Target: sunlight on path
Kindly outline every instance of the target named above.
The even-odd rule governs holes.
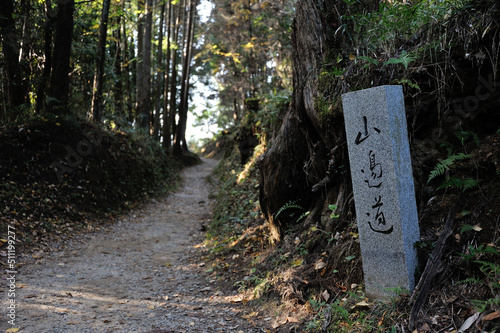
[[[21,332],[93,332],[263,332],[251,323],[242,318],[243,312],[230,302],[231,296],[217,290],[216,285],[206,279],[204,263],[199,261],[199,250],[194,246],[202,240],[201,225],[210,218],[211,205],[208,195],[211,187],[204,180],[218,162],[213,160],[204,160],[203,164],[188,168],[182,172],[183,183],[177,192],[167,198],[150,204],[141,210],[129,213],[114,224],[95,233],[76,237],[62,249],[56,248],[44,258],[21,257],[24,264],[19,270],[17,299],[20,306],[17,311],[17,322]],[[3,333],[9,326],[2,321],[0,327]]]

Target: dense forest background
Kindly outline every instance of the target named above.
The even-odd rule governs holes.
[[[208,237],[216,253],[235,253],[234,240],[250,234],[255,244],[241,247],[240,265],[254,269],[243,290],[281,299],[284,305],[299,307],[314,318],[307,327],[326,330],[330,324],[349,333],[360,325],[373,325],[365,331],[397,331],[401,322],[410,327],[426,324],[438,330],[463,320],[466,314],[441,309],[453,305],[481,311],[498,311],[499,276],[500,100],[499,66],[500,50],[500,1],[491,0],[240,0],[234,1],[162,0],[3,0],[0,4],[0,157],[0,192],[2,233],[8,223],[16,224],[26,245],[35,245],[89,226],[92,216],[112,216],[139,203],[146,197],[167,193],[176,183],[176,172],[184,165],[200,162],[190,151],[197,145],[204,153],[221,158],[219,203]],[[422,270],[441,235],[448,235],[446,251],[439,253],[439,267],[424,279],[433,289],[434,305],[422,310],[429,290],[423,290],[421,299],[403,298],[387,316],[384,307],[373,306],[368,317],[354,306],[362,300],[362,273],[341,102],[342,93],[387,84],[403,85],[422,242],[418,244]],[[185,136],[189,117],[201,127],[214,131],[213,140],[190,144]],[[446,325],[425,318],[439,316]]]
[[[178,155],[181,149],[187,150],[185,134],[187,116],[192,98],[193,77],[211,87],[213,93],[203,97],[213,99],[217,94],[218,103],[210,110],[199,110],[199,121],[209,120],[223,127],[238,122],[242,118],[245,99],[260,96],[289,87],[291,82],[290,37],[294,2],[223,1],[205,2],[200,6],[199,1],[184,0],[174,1],[8,1],[2,2],[1,32],[2,36],[2,76],[1,115],[2,123],[7,124],[41,114],[68,115],[105,124],[110,128],[136,128],[148,133],[168,150],[172,144]],[[202,19],[198,10],[204,10]]]
[[[150,1],[63,1],[10,1],[2,2],[2,97],[2,119],[4,124],[42,114],[67,115],[106,124],[110,128],[135,128],[150,134],[154,139],[163,141],[163,146],[167,149],[173,144],[178,155],[181,148],[186,149],[185,134],[190,71],[192,67],[193,47],[200,37],[195,39],[195,25],[199,20],[195,1],[154,2]]]

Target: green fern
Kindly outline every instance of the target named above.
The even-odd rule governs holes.
[[[379,62],[378,60],[370,57],[364,56],[358,56],[357,59],[363,61],[367,62],[366,63],[363,68],[369,68],[371,64],[377,66]]]
[[[408,79],[404,78],[403,79],[397,80],[397,84],[398,83],[402,85],[406,85],[411,88],[413,88],[420,91],[421,89],[418,84]]]
[[[496,297],[497,298],[490,298],[486,300],[477,300],[475,299],[471,300],[471,303],[474,308],[480,313],[485,311],[486,309],[491,308],[495,308],[499,306],[500,304],[500,298]]]
[[[469,224],[466,224],[462,226],[460,230],[460,234],[464,234],[462,233],[467,232],[473,230],[474,230],[474,226],[473,226]]]
[[[302,213],[299,217],[296,222],[298,223],[299,222],[310,214],[310,211],[309,211]]]
[[[437,189],[438,190],[448,188],[454,188],[461,189],[464,191],[466,190],[477,186],[479,182],[476,180],[471,178],[461,179],[454,177],[450,177],[440,185]]]
[[[409,52],[403,51],[402,52],[398,58],[392,58],[385,62],[383,66],[385,66],[391,64],[403,64],[406,70],[408,67],[409,63],[414,61],[419,57],[417,56],[413,56],[408,53]]]
[[[276,218],[284,211],[288,209],[292,209],[294,208],[302,211],[306,210],[300,205],[296,204],[297,201],[290,201],[281,207],[275,215],[275,219]]]
[[[478,260],[474,262],[481,264],[480,270],[492,280],[496,282],[495,280],[497,280],[500,275],[500,265],[496,263],[492,262]],[[498,255],[498,251],[494,254]]]
[[[467,154],[462,153],[458,153],[447,157],[447,158],[439,162],[431,172],[428,179],[427,183],[428,183],[433,179],[444,174],[446,170],[450,170],[450,167],[457,161],[469,158],[472,156]]]
[[[472,277],[462,280],[456,282],[457,286],[459,284],[477,284],[481,285],[484,284],[480,279],[479,277]]]
[[[475,132],[469,131],[457,131],[459,132],[455,132],[455,134],[460,141],[462,146],[464,146],[468,139],[471,137],[478,148],[480,145],[479,137],[478,136]]]

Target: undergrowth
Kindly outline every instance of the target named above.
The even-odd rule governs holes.
[[[392,290],[393,297],[387,300],[372,301],[363,293],[359,239],[355,221],[343,221],[337,206],[330,203],[327,218],[331,227],[322,230],[323,224],[312,225],[305,229],[289,229],[281,242],[271,245],[267,237],[267,229],[258,207],[258,173],[255,161],[265,148],[261,145],[247,165],[241,166],[236,148],[227,158],[221,160],[212,179],[219,184],[217,192],[212,195],[216,200],[214,219],[208,230],[206,244],[210,250],[213,264],[207,271],[240,293],[242,302],[252,308],[249,320],[266,311],[271,317],[270,325],[279,332],[294,330],[306,332],[407,332],[409,314],[412,306],[408,291],[397,289]],[[448,316],[446,309],[456,306],[473,311],[493,311],[499,308],[498,302],[500,269],[498,263],[498,237],[488,246],[489,235],[481,234],[482,227],[475,223],[469,205],[465,205],[463,210],[457,217],[459,234],[455,235],[447,265],[453,274],[462,278],[433,293],[442,301],[432,300],[437,303],[426,311],[437,316]],[[473,151],[441,164],[448,166],[450,170],[436,172],[430,181],[435,181],[447,171],[454,170],[459,162],[477,159],[477,153]],[[278,214],[294,210],[293,218],[299,225],[305,212],[302,206],[294,202],[289,202],[280,209]],[[423,238],[422,244],[432,248],[432,243]],[[460,165],[460,170],[474,164],[470,162],[469,166]],[[438,211],[432,214],[444,214]]]
[[[57,240],[62,234],[71,235],[79,230],[92,229],[97,219],[104,217],[112,217],[139,204],[149,197],[165,195],[176,186],[178,172],[183,166],[182,162],[167,155],[158,143],[149,138],[138,133],[128,133],[108,130],[88,122],[72,118],[52,116],[39,116],[14,124],[7,128],[0,128],[0,202],[2,206],[0,213],[0,232],[4,233],[8,225],[15,227],[20,244],[27,247],[43,245],[48,239]]]
[[[464,192],[462,211],[457,214],[453,235],[448,242],[444,273],[434,281],[427,305],[420,313],[417,331],[454,331],[474,311],[499,311],[498,264],[500,206],[498,150],[500,137],[483,125],[499,127],[490,120],[472,121],[483,109],[461,113],[461,122],[451,121],[449,114],[453,113],[455,101],[474,94],[480,75],[497,68],[498,54],[489,55],[489,44],[495,51],[498,35],[493,28],[497,9],[494,1],[385,1],[376,11],[349,10],[364,6],[361,1],[344,0],[349,5],[340,23],[333,31],[342,47],[325,56],[318,84],[319,93],[314,105],[324,127],[339,104],[339,93],[385,84],[401,84],[408,99],[410,135],[415,144],[418,138],[433,138],[432,148],[425,150],[415,169],[415,180],[421,191],[418,205],[422,240],[419,266],[422,270],[442,230],[443,220],[460,192]],[[408,293],[396,291],[397,296],[387,302],[370,302],[363,293],[361,262],[356,222],[353,216],[348,219],[331,203],[326,202],[322,211],[332,210],[312,221],[301,201],[288,201],[275,214],[290,217],[283,239],[272,247],[266,244],[265,224],[258,210],[258,182],[255,178],[247,188],[237,183],[243,168],[235,167],[236,161],[222,160],[220,173],[221,189],[217,196],[216,218],[209,232],[208,242],[213,249],[245,267],[245,274],[231,282],[253,302],[272,299],[279,304],[273,328],[284,326],[291,330],[294,326],[314,332],[408,332],[408,318],[411,306]],[[267,122],[262,126],[268,136],[280,119],[278,110],[271,106],[270,110],[257,114]],[[274,97],[277,103],[283,106],[290,100],[288,92]],[[460,77],[461,68],[470,68],[470,76]],[[255,164],[246,173],[256,177]],[[439,144],[445,142],[446,153],[439,149]],[[436,138],[433,129],[442,134]],[[265,112],[269,112],[269,119],[265,119]]]
[[[214,209],[212,222],[208,228],[207,237],[209,241],[215,250],[221,250],[231,242],[235,240],[241,233],[258,220],[260,214],[258,206],[258,181],[256,175],[257,170],[255,169],[256,155],[244,166],[240,165],[237,152],[235,147],[232,147],[233,153],[226,158],[222,159],[216,168],[212,177],[219,183],[217,193],[211,194],[217,203]]]
[[[275,329],[295,326],[303,331],[316,332],[331,326],[328,332],[390,332],[399,322],[404,313],[406,298],[395,298],[388,302],[370,302],[363,292],[363,286],[361,282],[358,237],[353,225],[335,232],[322,230],[315,226],[305,230],[289,230],[283,241],[272,246],[267,236],[268,231],[258,206],[258,170],[256,164],[258,157],[264,150],[264,145],[259,145],[249,163],[243,166],[239,164],[238,150],[233,149],[231,154],[221,160],[210,180],[218,185],[216,192],[211,195],[215,202],[213,219],[207,230],[205,245],[209,250],[212,264],[206,271],[214,278],[227,284],[241,294],[242,302],[253,308],[254,314],[264,310],[273,314],[271,325]],[[291,202],[281,208],[281,212],[294,210],[298,224],[307,213],[300,205]],[[344,225],[338,222],[337,205],[331,204],[329,217],[332,224]],[[325,240],[321,248],[311,248],[321,238]]]

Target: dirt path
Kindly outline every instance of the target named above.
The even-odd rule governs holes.
[[[200,249],[194,246],[202,241],[201,222],[206,221],[210,215],[209,186],[204,179],[215,166],[216,161],[206,160],[203,164],[186,169],[182,174],[183,182],[180,188],[166,199],[149,205],[141,210],[130,213],[115,224],[91,235],[80,236],[62,249],[55,249],[52,253],[41,258],[19,258],[25,263],[18,271],[16,300],[18,305],[16,322],[20,332],[40,333],[45,332],[152,332],[264,332],[242,317],[245,312],[230,301],[236,296],[218,290],[215,281],[208,280],[204,263],[198,259]],[[9,326],[3,317],[0,323],[0,328],[3,333]]]

